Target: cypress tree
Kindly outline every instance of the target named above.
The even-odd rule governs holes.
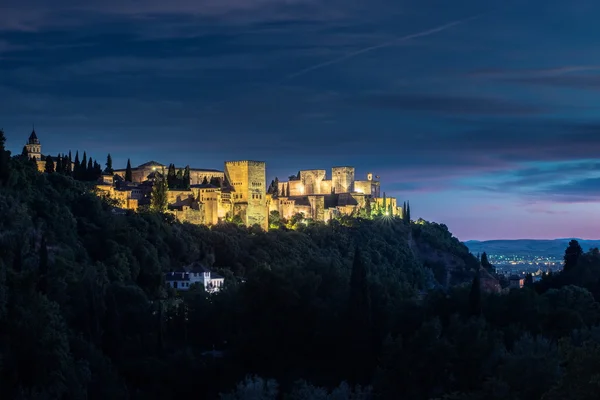
[[[63,166],[62,154],[58,154],[56,158],[56,172],[61,174],[64,173]]]
[[[407,202],[407,213],[406,211],[407,217],[407,222],[411,223],[409,222],[412,220],[411,217],[410,205],[408,201]]]
[[[190,169],[189,165],[187,165],[184,170],[183,177],[183,189],[187,190],[188,189],[190,188],[190,182],[191,178]]]
[[[371,218],[372,216],[371,198],[366,198],[365,205],[365,211],[367,218]]]
[[[174,189],[177,185],[177,181],[175,165],[172,163],[168,165],[167,176],[167,182],[169,189]]]
[[[151,199],[151,210],[157,212],[162,212],[166,211],[168,204],[168,185],[167,180],[164,173],[165,173],[164,168],[162,170],[162,174],[157,174],[153,185]]]
[[[579,259],[583,255],[583,250],[577,240],[571,240],[569,243],[564,255],[564,265],[563,269],[566,271],[575,268],[578,263]]]
[[[51,157],[49,156],[47,156],[45,162],[45,172],[50,174],[55,172],[55,166],[53,161]]]
[[[406,201],[403,202],[402,213],[402,218],[405,223],[407,220],[407,214],[406,205]]]
[[[38,289],[41,293],[45,294],[47,293],[48,271],[48,251],[47,246],[46,239],[45,235],[42,235],[39,252],[39,272]]]
[[[28,153],[27,148],[26,146],[23,146],[22,152],[21,154],[21,158],[22,156],[24,160],[27,160],[29,157]]]
[[[5,145],[6,139],[4,132],[1,128],[0,130],[0,184],[6,184],[10,176],[10,152],[5,149]]]
[[[78,151],[76,151],[76,152],[73,170],[73,177],[78,180],[81,178],[81,164],[79,158]]]
[[[393,216],[393,208],[392,204],[389,204],[388,208],[388,212],[389,216]]]
[[[386,209],[387,211],[387,203],[386,194],[384,191],[383,196],[383,201],[382,208],[384,211],[384,213]]]
[[[72,176],[73,171],[72,170],[72,164],[71,151],[69,151],[69,155],[63,160],[63,167],[66,175],[71,176]]]
[[[176,180],[176,187],[181,189],[185,188],[183,173],[183,171],[184,170],[180,169],[177,171]]]
[[[130,161],[130,159],[128,159],[127,164],[125,175],[125,181],[130,182],[132,182],[133,181],[132,176],[132,169]]]
[[[101,178],[102,174],[102,168],[100,163],[95,160],[94,163],[94,180],[98,180]]]
[[[287,187],[286,196],[289,197],[290,197],[290,185],[288,182]]]
[[[202,185],[208,185],[209,183],[209,182],[206,176],[205,176],[202,182]]]
[[[525,278],[524,282],[524,286],[528,287],[532,287],[534,282],[533,281],[533,277],[531,273],[528,273]]]
[[[481,299],[481,286],[480,275],[479,270],[477,270],[473,279],[469,295],[469,313],[473,316],[477,316],[481,315],[482,310]]]
[[[94,179],[95,172],[91,157],[88,160],[88,162],[85,176],[85,180],[90,181]]]
[[[217,187],[221,187],[221,179],[217,177],[211,177],[209,184]]]
[[[284,197],[286,196],[285,186],[285,182],[284,184],[283,182],[281,192],[281,196]]]
[[[349,361],[353,364],[350,372],[350,378],[355,382],[363,381],[369,373],[366,367],[372,360],[372,350],[373,340],[371,303],[369,285],[367,278],[367,269],[362,258],[359,248],[356,245],[355,250],[350,279],[349,298],[347,314],[348,318],[349,345],[353,350],[351,358]]]
[[[114,173],[112,158],[110,154],[110,153],[107,155],[105,172],[111,175],[115,174]]]

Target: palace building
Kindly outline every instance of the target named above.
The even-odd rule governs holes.
[[[402,211],[395,198],[381,196],[381,184],[378,176],[367,173],[364,179],[357,180],[355,168],[351,166],[332,167],[329,178],[326,170],[314,169],[300,171],[285,181],[274,180],[269,187],[266,182],[266,163],[262,161],[242,160],[224,162],[224,170],[197,168],[176,168],[179,176],[184,176],[182,170],[188,171],[189,181],[179,187],[172,186],[167,193],[167,212],[172,213],[179,221],[197,224],[213,225],[226,220],[236,220],[248,226],[258,225],[266,231],[269,227],[269,213],[277,212],[281,218],[288,219],[301,213],[305,219],[325,222],[342,215],[358,215],[366,210],[376,209],[387,215],[401,215]],[[127,169],[116,169],[113,174],[104,173],[96,185],[98,193],[116,201],[119,208],[135,211],[150,204],[153,187],[157,179],[166,179],[168,166],[155,161],[150,161],[131,169],[131,182],[126,181]],[[25,146],[28,156],[35,159],[39,171],[44,171],[47,156],[42,155],[41,144],[34,129]]]

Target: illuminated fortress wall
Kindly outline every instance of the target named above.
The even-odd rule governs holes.
[[[335,193],[349,193],[354,191],[354,185],[355,167],[332,167],[332,185]]]

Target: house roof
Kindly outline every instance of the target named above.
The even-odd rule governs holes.
[[[164,165],[152,160],[142,164],[135,168],[155,167],[165,167],[165,165]]]
[[[190,281],[189,274],[188,274],[184,272],[177,271],[173,271],[166,274],[165,275],[165,280],[168,281]]]

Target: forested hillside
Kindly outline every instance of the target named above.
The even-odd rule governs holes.
[[[241,399],[432,399],[540,399],[586,399],[596,395],[600,361],[600,312],[594,296],[600,292],[600,254],[571,251],[565,274],[545,278],[540,285],[497,296],[480,292],[477,260],[441,225],[420,221],[410,224],[389,216],[370,220],[344,218],[325,225],[312,223],[294,230],[278,229],[267,232],[226,223],[212,228],[176,223],[167,215],[148,213],[115,213],[112,205],[94,194],[91,186],[55,172],[39,174],[29,160],[8,156],[0,139],[0,390],[4,399],[174,399],[183,397]],[[210,296],[200,288],[181,294],[165,289],[163,273],[199,260],[225,276],[226,289]]]

